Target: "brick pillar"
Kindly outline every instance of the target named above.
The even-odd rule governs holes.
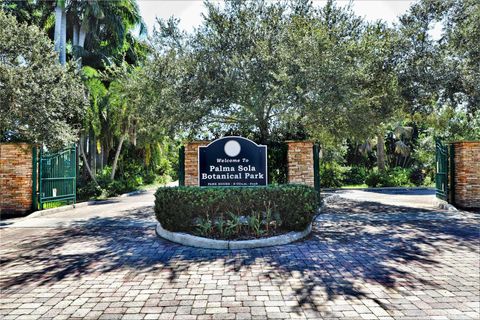
[[[13,212],[18,212],[23,213],[30,210],[32,205],[32,146],[26,143],[0,143],[0,213]]]
[[[313,164],[314,160],[313,155],[313,141],[286,141],[288,148],[287,160],[288,162],[288,183],[297,184],[303,184],[314,187],[314,169]]]
[[[198,186],[198,150],[200,146],[204,146],[208,145],[211,141],[194,141],[186,144],[185,147],[185,186]]]
[[[474,142],[457,142],[453,143],[454,149],[454,200],[456,205],[465,208],[480,208],[480,141],[476,141]]]

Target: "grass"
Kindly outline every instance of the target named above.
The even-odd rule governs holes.
[[[160,187],[164,186],[168,183],[171,182],[171,179],[167,179],[167,181],[157,181],[151,184],[143,185],[142,185],[136,189],[141,190],[147,190],[156,189]]]
[[[159,188],[160,187],[164,186],[171,181],[170,177],[169,177],[165,179],[158,180],[150,184],[141,185],[129,191],[127,191],[124,193],[139,191],[145,191]],[[94,198],[93,200],[105,200],[111,197],[112,196],[108,196],[104,193],[103,193],[99,196]]]
[[[70,200],[67,200],[63,201],[55,201],[47,202],[43,204],[43,209],[50,209],[59,207],[72,204],[72,201]]]
[[[359,184],[357,185],[345,185],[340,188],[345,189],[356,189],[363,188],[367,188],[369,187],[365,184]]]

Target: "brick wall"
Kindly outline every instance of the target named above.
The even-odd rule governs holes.
[[[186,144],[185,147],[185,186],[198,186],[198,147],[203,146],[209,145],[210,141],[194,141]]]
[[[480,141],[475,142],[457,142],[453,143],[454,147],[454,194],[455,204],[460,207],[467,208],[480,208]]]
[[[288,161],[288,182],[296,184],[303,184],[314,187],[313,145],[313,141],[287,141],[288,147],[288,153],[287,157]]]
[[[25,212],[31,209],[32,203],[32,149],[31,145],[24,143],[0,143],[0,212],[4,213],[9,212]]]

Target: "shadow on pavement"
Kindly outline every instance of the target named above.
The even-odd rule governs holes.
[[[15,249],[3,255],[0,262],[2,270],[9,270],[1,279],[1,287],[4,293],[24,291],[27,285],[48,286],[62,279],[79,279],[86,276],[104,275],[113,272],[127,271],[126,279],[141,274],[149,274],[168,283],[181,283],[188,274],[213,274],[237,275],[242,279],[257,279],[261,282],[282,287],[292,287],[298,310],[305,307],[322,312],[322,301],[333,300],[341,296],[346,299],[367,297],[386,309],[390,307],[365,290],[359,283],[370,283],[390,290],[399,287],[413,290],[419,285],[437,286],[425,276],[411,271],[413,267],[424,269],[426,273],[440,263],[437,259],[438,253],[453,252],[459,249],[479,252],[479,223],[478,219],[427,210],[381,204],[376,202],[359,202],[342,199],[328,206],[316,225],[313,234],[306,240],[288,245],[261,249],[223,251],[192,248],[178,245],[157,238],[152,227],[146,227],[154,221],[152,209],[148,207],[133,210],[126,216],[110,218],[94,218],[68,229],[57,229],[20,239],[15,239]],[[126,229],[120,225],[137,226]],[[138,224],[138,220],[145,221],[145,225]]]

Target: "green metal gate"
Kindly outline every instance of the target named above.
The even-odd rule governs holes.
[[[40,151],[38,162],[38,209],[42,209],[57,206],[61,204],[76,203],[76,148],[74,146],[55,153],[46,153]]]
[[[448,184],[449,180],[449,159],[448,146],[444,145],[440,140],[436,140],[436,173],[435,177],[436,189],[436,196],[443,200],[448,201],[449,197],[449,188]]]

